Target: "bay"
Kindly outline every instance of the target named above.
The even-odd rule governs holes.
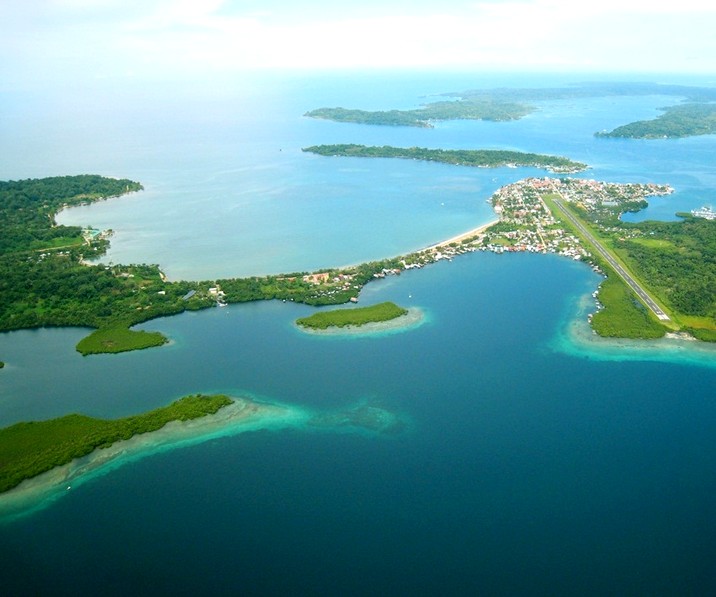
[[[583,324],[599,277],[582,264],[553,256],[472,254],[369,284],[360,295],[361,305],[386,300],[423,309],[428,322],[404,333],[365,337],[317,337],[301,333],[292,322],[315,309],[276,301],[226,307],[147,322],[141,328],[165,332],[172,344],[138,353],[82,357],[73,348],[86,329],[44,329],[0,334],[0,425],[76,412],[115,418],[159,406],[187,393],[221,391],[329,414],[367,404],[387,409],[402,421],[401,432],[387,435],[348,426],[257,430],[147,456],[89,481],[31,516],[0,523],[0,581],[7,594],[148,593],[441,594],[707,593],[714,588],[716,456],[716,356],[705,350],[586,344],[574,336],[574,327]],[[698,207],[713,190],[714,136],[663,142],[593,139],[592,132],[655,114],[675,98],[602,98],[544,103],[541,110],[515,123],[449,122],[424,131],[366,127],[307,120],[301,113],[323,105],[384,109],[415,106],[433,93],[506,83],[496,75],[411,75],[391,77],[351,76],[270,79],[231,84],[225,89],[106,89],[49,106],[38,100],[5,110],[2,137],[5,179],[89,171],[135,178],[148,188],[143,193],[64,213],[62,219],[117,230],[108,260],[159,262],[172,277],[206,278],[338,265],[401,253],[473,227],[492,216],[485,199],[502,184],[542,172],[529,169],[473,170],[413,162],[324,159],[300,153],[302,145],[337,142],[438,147],[498,147],[559,154],[594,165],[582,176],[608,180],[669,182],[678,192],[647,208],[644,217],[673,217],[673,212]],[[523,77],[508,82],[548,85],[567,80]]]

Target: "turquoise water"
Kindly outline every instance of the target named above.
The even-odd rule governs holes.
[[[99,417],[122,416],[158,406],[187,393],[218,391],[250,395],[316,412],[335,412],[366,403],[391,411],[405,423],[400,434],[383,434],[348,428],[263,429],[154,454],[96,477],[29,517],[0,525],[0,581],[7,594],[147,593],[348,594],[440,594],[711,593],[716,584],[716,513],[712,505],[716,483],[716,354],[682,347],[659,350],[586,344],[574,336],[599,277],[579,263],[553,256],[472,254],[367,285],[361,304],[389,300],[426,311],[426,323],[403,333],[351,338],[309,336],[292,324],[313,308],[278,301],[240,305],[152,321],[141,326],[170,336],[171,345],[142,352],[82,358],[73,349],[86,330],[48,329],[0,334],[0,425],[79,411]],[[453,147],[504,147],[566,155],[595,165],[584,176],[613,180],[670,182],[678,192],[651,209],[653,218],[697,205],[713,190],[714,137],[656,143],[593,140],[591,132],[650,115],[674,98],[580,100],[552,105],[518,123],[447,123],[432,130],[365,128],[304,120],[299,115],[314,106],[410,107],[424,95],[496,82],[478,77],[413,77],[387,79],[291,80],[227,91],[228,98],[167,96],[125,92],[117,102],[88,112],[70,103],[12,105],[2,122],[3,178],[93,171],[136,178],[147,185],[146,192],[62,216],[117,230],[111,260],[158,261],[170,275],[201,278],[253,268],[310,269],[312,260],[334,265],[405,251],[477,225],[491,216],[485,200],[500,185],[536,172],[529,170],[470,170],[410,162],[324,160],[299,153],[302,145],[343,141]],[[237,210],[252,224],[233,235],[242,220],[231,220]],[[36,127],[20,135],[33,113]]]

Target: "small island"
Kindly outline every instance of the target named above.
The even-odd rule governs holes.
[[[77,414],[73,414],[50,420],[38,422],[24,422],[0,429],[0,494],[17,486],[23,481],[87,455],[97,449],[107,448],[120,441],[127,440],[136,435],[157,431],[172,421],[187,421],[215,414],[220,409],[234,403],[232,399],[224,395],[192,395],[180,399],[167,406],[138,415],[114,420],[97,419]]]
[[[388,146],[367,146],[355,144],[336,144],[305,147],[302,151],[324,156],[361,157],[368,158],[395,158],[428,161],[464,166],[489,168],[510,167],[529,167],[542,168],[555,173],[574,173],[584,170],[588,167],[585,163],[576,162],[564,157],[504,150],[458,150],[432,149],[416,147],[404,148]]]
[[[392,320],[408,314],[408,310],[388,301],[371,306],[349,309],[341,309],[318,312],[308,317],[296,319],[296,324],[300,327],[316,330],[325,330],[331,327],[360,327],[372,323],[379,323]]]

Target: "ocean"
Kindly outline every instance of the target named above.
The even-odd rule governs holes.
[[[425,312],[424,325],[399,333],[360,337],[320,337],[304,334],[292,323],[314,308],[275,301],[232,306],[149,321],[140,328],[160,331],[171,339],[169,346],[133,353],[81,357],[73,348],[86,329],[39,329],[0,334],[0,425],[79,412],[98,417],[122,417],[160,406],[191,392],[225,392],[319,414],[372,406],[392,413],[401,423],[392,434],[353,426],[269,426],[148,454],[90,479],[26,516],[0,520],[0,585],[7,594],[413,594],[711,594],[716,586],[716,471],[716,350],[691,344],[594,342],[584,324],[599,277],[583,264],[555,256],[471,254],[369,284],[360,295],[361,305],[387,300]],[[707,204],[716,185],[712,162],[716,137],[651,141],[596,139],[592,133],[656,115],[677,97],[612,97],[544,102],[538,111],[515,123],[447,122],[428,130],[361,126],[306,119],[304,112],[322,105],[382,109],[414,107],[445,92],[501,86],[551,86],[580,82],[587,77],[414,73],[257,76],[213,86],[95,84],[81,94],[66,92],[5,97],[0,124],[2,180],[87,172],[132,178],[146,185],[142,193],[64,212],[59,221],[116,230],[106,261],[159,263],[170,278],[200,280],[337,266],[407,252],[478,226],[494,217],[487,200],[499,186],[545,172],[529,168],[473,169],[411,161],[324,158],[300,152],[306,145],[347,142],[449,148],[501,148],[563,155],[593,166],[578,176],[612,181],[670,183],[677,192],[654,200],[637,218],[675,219],[673,214]]]

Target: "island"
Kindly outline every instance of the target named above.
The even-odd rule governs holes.
[[[355,144],[334,144],[305,147],[302,151],[324,156],[360,157],[367,158],[400,158],[436,162],[464,166],[493,168],[504,167],[529,167],[542,168],[555,173],[574,173],[584,170],[588,167],[585,163],[576,162],[564,157],[504,150],[458,150],[430,149],[417,147],[403,148],[388,146],[367,146]]]
[[[679,138],[702,135],[716,134],[716,103],[687,103],[663,108],[664,113],[655,119],[639,121],[618,127],[609,132],[605,131],[596,133],[596,137],[611,138],[652,139]]]
[[[520,119],[539,109],[539,102],[594,97],[605,97],[661,95],[685,98],[689,104],[667,109],[666,120],[648,121],[627,126],[625,130],[616,129],[610,133],[604,131],[597,136],[632,136],[645,133],[648,128],[650,135],[663,137],[665,132],[657,132],[664,127],[676,136],[710,134],[714,132],[711,113],[716,96],[714,88],[650,83],[639,83],[597,82],[567,87],[475,89],[442,94],[453,99],[428,103],[417,109],[368,111],[338,107],[334,108],[320,108],[307,112],[303,116],[338,122],[390,126],[406,126],[432,128],[436,122],[450,120],[482,120],[500,122]]]
[[[112,420],[99,419],[75,414],[44,421],[18,423],[0,430],[0,523],[24,516],[44,507],[98,475],[104,474],[118,467],[154,454],[258,429],[273,429],[286,428],[393,435],[401,432],[405,426],[404,418],[379,404],[362,402],[337,411],[316,412],[297,406],[258,401],[252,398],[197,394],[182,398],[169,405],[143,414]]]
[[[325,330],[330,327],[359,327],[371,323],[390,321],[408,314],[408,310],[388,301],[371,306],[348,309],[341,309],[326,311],[319,311],[308,317],[300,318],[295,321],[297,325],[304,328]]]
[[[109,242],[105,235],[84,234],[81,229],[56,225],[53,217],[59,207],[104,198],[98,187],[116,196],[142,188],[139,183],[86,175],[0,183],[0,228],[9,234],[0,236],[0,331],[47,326],[83,326],[97,329],[76,346],[83,355],[160,346],[168,341],[161,333],[129,329],[134,325],[165,315],[248,301],[277,299],[316,306],[341,304],[356,301],[362,287],[369,282],[480,249],[501,253],[517,251],[552,252],[587,261],[608,277],[599,290],[599,309],[592,319],[592,327],[599,335],[622,337],[659,337],[670,331],[683,332],[701,340],[716,341],[716,297],[714,230],[716,221],[688,216],[683,222],[627,224],[619,218],[620,213],[644,208],[646,196],[671,192],[666,185],[622,185],[565,178],[527,179],[499,189],[491,199],[499,220],[411,253],[348,267],[270,276],[200,281],[168,281],[157,265],[91,265],[84,256],[100,256]],[[661,311],[647,307],[643,294]],[[641,282],[630,287],[628,280]]]
[[[234,402],[226,395],[197,395],[183,397],[168,406],[139,415],[113,420],[104,420],[73,414],[50,420],[37,422],[22,422],[0,430],[0,493],[6,492],[26,480],[88,454],[97,449],[107,448],[119,441],[127,440],[136,435],[157,431],[172,421],[186,421],[214,414],[220,409]]]
[[[444,101],[431,103],[421,108],[410,110],[368,111],[357,109],[348,109],[341,107],[316,109],[303,114],[307,117],[350,123],[395,126],[406,126],[426,128],[432,128],[432,121],[461,119],[474,120],[503,121],[515,120],[521,118],[532,111],[531,107],[522,104],[505,101],[496,101],[481,98],[468,101]]]

